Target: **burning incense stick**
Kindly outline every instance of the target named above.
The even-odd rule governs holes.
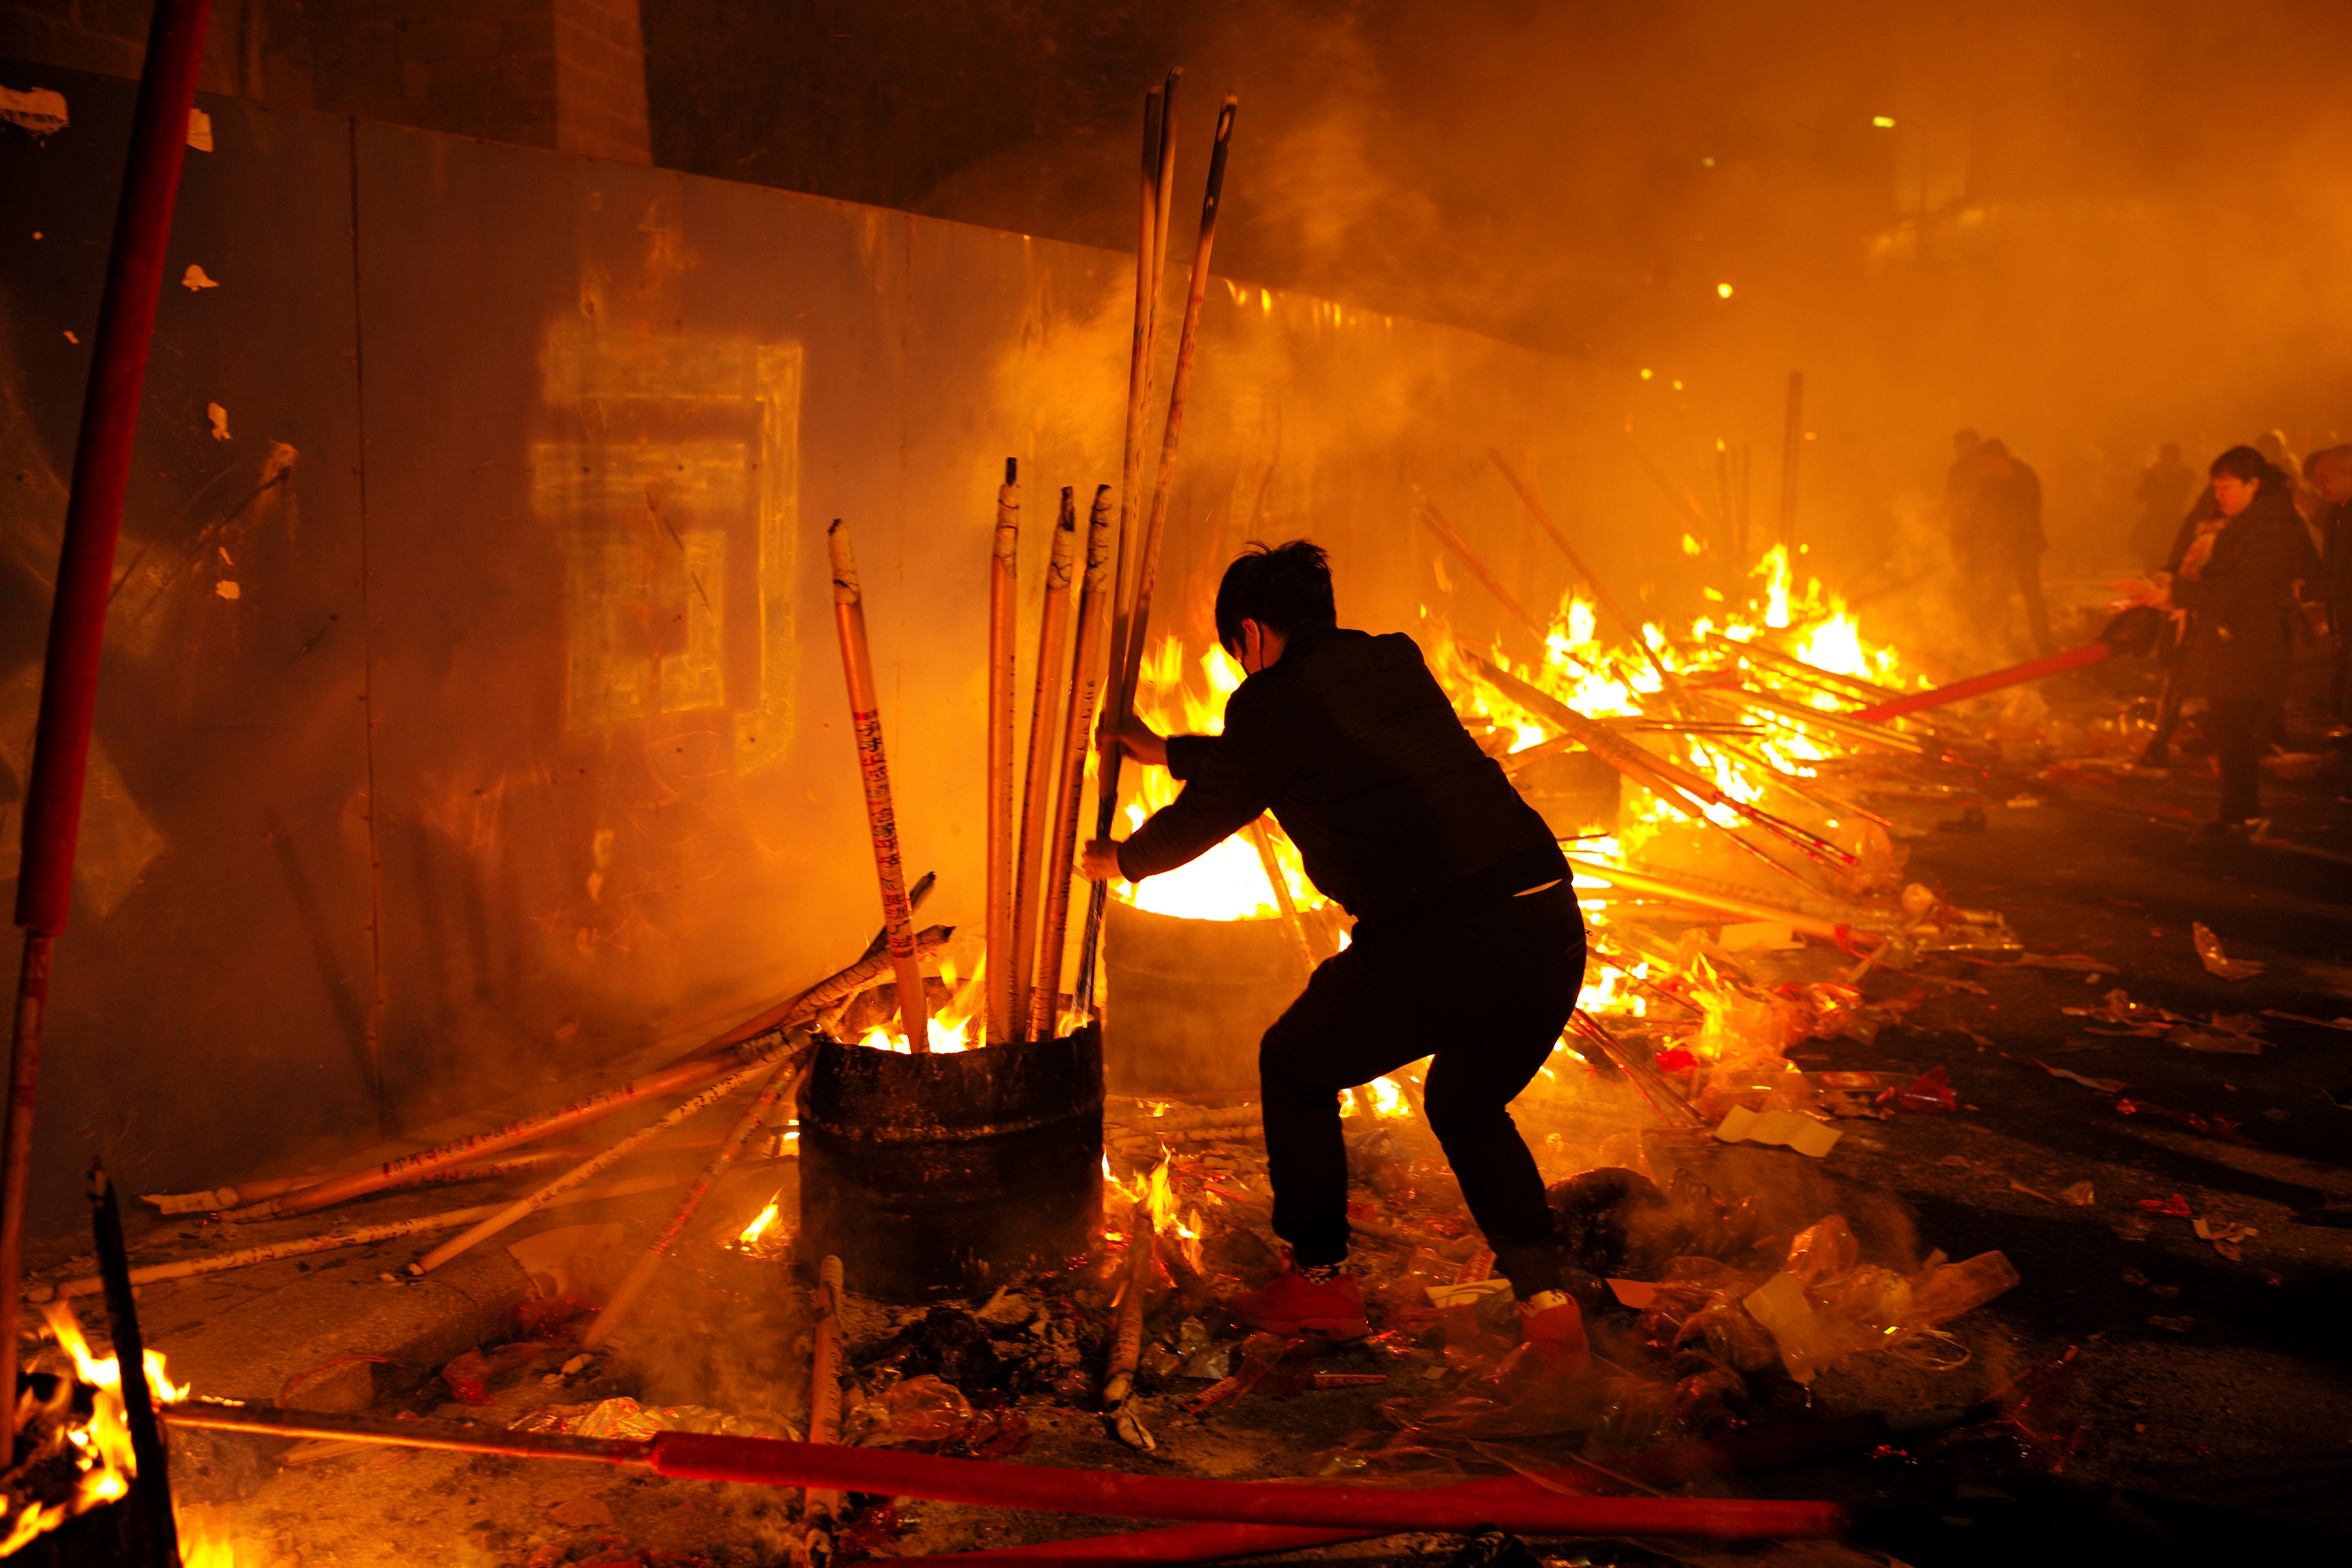
[[[1570,565],[1591,588],[1597,604],[1610,614],[1643,653],[1671,694],[1678,685],[1645,636],[1641,623],[1627,613],[1607,591],[1599,579],[1572,548],[1527,486],[1495,448],[1489,448],[1489,457]]]
[[[1705,1125],[1705,1119],[1637,1050],[1624,1046],[1580,1009],[1571,1014],[1571,1028],[1623,1072],[1664,1122],[1686,1125]]]
[[[1113,586],[1111,555],[1114,516],[1109,486],[1098,486],[1090,516],[1087,563],[1078,612],[1077,647],[1057,772],[1055,831],[1046,861],[1045,907],[1030,992],[1026,1039],[1045,1040],[1055,1034],[1087,751],[1104,676]]]
[[[1887,939],[1881,934],[1730,894],[1697,888],[1647,872],[1631,870],[1570,856],[1567,859],[1574,875],[1650,896],[1738,915],[1749,920],[1768,920],[1789,925],[1795,933],[1828,942],[1859,956],[1860,944],[1881,945]]]
[[[1544,645],[1549,632],[1507,590],[1438,509],[1431,503],[1416,484],[1410,486],[1417,515],[1427,528],[1471,570],[1500,603],[1526,626],[1539,646]]]
[[[1811,832],[1728,794],[1717,785],[1628,740],[1475,653],[1464,655],[1478,673],[1511,698],[1564,731],[1574,734],[1597,754],[1619,768],[1648,772],[1696,801],[1729,810],[1770,831],[1812,858],[1830,861],[1850,870],[1860,864],[1857,856]]]
[[[1706,744],[1752,769],[1764,778],[1826,810],[1860,817],[1890,831],[1894,825],[1891,820],[1857,803],[1822,790],[1817,785],[1788,767],[1769,760],[1766,756],[1748,750],[1717,734],[1706,733]]]
[[[1015,1026],[1013,1006],[1017,961],[1013,944],[1014,761],[1017,718],[1015,687],[1019,490],[1015,459],[1007,458],[1004,483],[1000,486],[990,569],[990,623],[987,777],[989,816],[984,961],[988,965],[985,1030],[990,1041],[1007,1040]]]
[[[854,732],[902,1026],[911,1053],[928,1053],[928,1011],[904,877],[861,593],[849,534],[843,520],[836,518],[828,531],[836,622]]]
[[[1129,1396],[1139,1360],[1145,1299],[1152,1281],[1157,1234],[1145,1196],[1139,1192],[1133,1202],[1127,1260],[1127,1277],[1117,1312],[1114,1336],[1101,1394],[1103,1408],[1115,1411]]]
[[[1706,695],[1728,703],[1780,715],[1784,718],[1917,755],[1927,755],[1931,748],[1927,742],[1892,729],[1882,724],[1814,708],[1782,696],[1746,687],[1710,685],[1699,688]]]
[[[681,1198],[667,1223],[649,1244],[581,1337],[582,1349],[593,1350],[604,1343],[651,1281],[718,1181],[729,1171],[762,1125],[793,1097],[809,1069],[804,1061],[795,1070],[792,1061],[781,1063]]]
[[[1901,697],[1906,694],[1851,675],[1823,668],[1788,653],[1759,638],[1741,640],[1717,635],[1714,644],[1738,656],[1755,656],[1774,664],[1800,680],[1844,695],[1851,700],[1883,702]]]
[[[1310,938],[1274,848],[1266,817],[1262,814],[1244,830],[1258,855],[1260,864],[1268,880],[1283,925],[1307,972],[1311,974],[1320,963],[1316,943]]]
[[[791,1038],[781,1034],[748,1065],[740,1067],[648,1124],[474,1226],[459,1237],[444,1243],[408,1266],[409,1274],[418,1276],[427,1273],[550,1203],[565,1191],[583,1183],[676,1124],[727,1097],[773,1066],[793,1046]],[[803,1058],[814,1052],[813,1045],[800,1048]]]
[[[491,1132],[469,1135],[289,1193],[229,1216],[238,1221],[255,1221],[310,1211],[392,1186],[415,1184],[426,1175],[519,1145],[588,1124],[631,1106],[698,1086],[744,1061],[742,1031],[749,1025],[739,1025],[699,1052],[662,1070],[550,1111],[521,1118]],[[812,988],[772,1015],[766,1030],[789,1030],[806,1023],[823,1009],[853,995],[876,981],[890,966],[887,954],[875,954]],[[918,956],[933,954],[953,937],[953,927],[933,926],[917,936]]]
[[[1006,956],[1013,998],[1007,1023],[1017,1030],[1033,1012],[1030,993],[1046,888],[1057,871],[1045,852],[1053,800],[1059,723],[1065,703],[1065,669],[1068,655],[1077,529],[1073,487],[1064,486],[1053,539],[1040,624],[1034,689],[1022,797],[1013,942]]]

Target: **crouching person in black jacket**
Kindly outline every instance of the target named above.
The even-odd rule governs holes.
[[[1429,1056],[1424,1108],[1478,1223],[1520,1302],[1525,1337],[1583,1362],[1581,1314],[1567,1294],[1542,1178],[1507,1108],[1548,1060],[1577,1001],[1585,957],[1584,930],[1564,859],[1549,828],[1468,736],[1411,638],[1338,628],[1326,553],[1309,542],[1253,547],[1226,570],[1215,605],[1218,637],[1248,674],[1228,702],[1223,735],[1161,737],[1137,725],[1106,741],[1184,781],[1180,796],[1123,842],[1091,842],[1083,860],[1087,877],[1138,880],[1183,865],[1270,810],[1299,850],[1307,876],[1358,919],[1350,946],[1323,965],[1260,1044],[1263,1113],[1276,1202],[1272,1227],[1290,1246],[1290,1266],[1267,1287],[1230,1300],[1234,1317],[1263,1330],[1353,1339],[1368,1333],[1360,1286],[1350,1270],[1339,1092]]]

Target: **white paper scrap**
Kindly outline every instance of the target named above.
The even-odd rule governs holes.
[[[0,120],[19,126],[37,138],[43,138],[65,128],[68,122],[67,99],[54,89],[37,88],[21,90],[0,87]]]
[[[1726,1143],[1749,1141],[1783,1145],[1813,1158],[1824,1157],[1843,1135],[1841,1130],[1794,1112],[1778,1109],[1759,1113],[1736,1105],[1713,1132],[1716,1138]]]

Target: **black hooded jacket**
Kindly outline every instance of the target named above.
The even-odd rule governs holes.
[[[1151,817],[1118,849],[1121,873],[1137,881],[1184,864],[1270,810],[1299,850],[1306,871],[1318,887],[1362,921],[1409,925],[1463,914],[1568,874],[1565,861],[1545,820],[1521,800],[1500,767],[1472,741],[1410,636],[1335,629],[1295,636],[1276,664],[1247,678],[1228,700],[1223,735],[1169,737],[1168,766],[1185,786],[1175,801]]]
[[[2177,577],[2172,585],[2173,603],[2192,612],[2186,664],[2187,690],[2204,696],[2275,701],[2284,697],[2292,662],[2292,584],[2310,572],[2312,549],[2287,485],[2264,483],[2245,509],[2221,528],[2197,577]]]

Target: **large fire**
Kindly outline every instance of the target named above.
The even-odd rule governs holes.
[[[1582,591],[1563,595],[1538,659],[1518,659],[1500,639],[1484,657],[1578,713],[1714,787],[1716,800],[1667,796],[1627,780],[1616,831],[1580,838],[1569,847],[1580,861],[1606,866],[1705,862],[1718,878],[1755,874],[1794,897],[1846,897],[1892,873],[1892,846],[1874,817],[1833,792],[1823,766],[1853,752],[1853,738],[1807,714],[1834,715],[1927,680],[1902,669],[1892,648],[1867,642],[1850,606],[1775,544],[1746,575],[1740,599],[1707,588],[1708,612],[1675,632],[1653,621],[1639,627],[1639,640],[1602,622],[1601,607]],[[1239,834],[1188,865],[1114,894],[1146,911],[1199,920],[1265,920],[1282,913],[1263,856]],[[1579,1002],[1589,1014],[1641,1019],[1663,1003],[1695,1006],[1694,973],[1610,931],[1611,890],[1594,875],[1577,879],[1596,948]],[[1423,640],[1433,667],[1486,748],[1514,772],[1576,743],[1486,679],[1443,627]],[[1162,733],[1214,733],[1244,672],[1221,648],[1194,653],[1170,634],[1146,658],[1136,706],[1140,718]],[[1134,769],[1137,785],[1124,813],[1129,832],[1173,798],[1180,786],[1161,769]],[[1296,908],[1315,909],[1325,902],[1305,877],[1294,847],[1276,833],[1271,847]],[[1402,1094],[1387,1080],[1370,1086],[1381,1114],[1402,1113]],[[1754,830],[1765,814],[1793,830],[1778,837]],[[1835,853],[1804,854],[1799,838],[1815,841]]]
[[[1278,918],[1281,905],[1262,856],[1247,839],[1237,834],[1186,865],[1138,884],[1118,884],[1114,895],[1148,912],[1181,918],[1226,921]],[[1244,676],[1241,667],[1222,648],[1213,646],[1195,659],[1188,659],[1182,639],[1171,633],[1143,660],[1136,703],[1138,717],[1162,734],[1220,734],[1224,703]],[[1132,832],[1150,814],[1172,801],[1180,786],[1163,769],[1138,768],[1124,775],[1139,779],[1137,790],[1125,810],[1128,831]],[[1313,910],[1326,902],[1307,879],[1294,846],[1277,832],[1269,835],[1272,851],[1296,908]]]

